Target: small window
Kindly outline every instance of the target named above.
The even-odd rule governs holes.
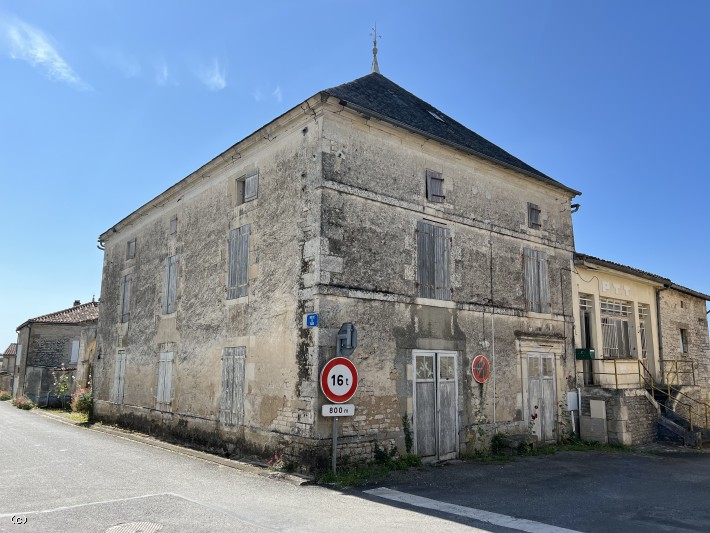
[[[445,202],[445,198],[442,173],[426,169],[426,188],[427,200],[431,202],[438,202],[440,203]]]
[[[76,340],[72,340],[70,360],[70,364],[75,364],[78,362],[80,342],[78,339],[74,339]]]
[[[170,235],[174,235],[177,233],[177,229],[178,219],[177,215],[175,215],[171,218],[170,223]]]
[[[135,257],[136,253],[136,239],[133,239],[127,242],[127,250],[126,257],[127,259],[131,259]]]
[[[684,302],[682,299],[680,302],[680,307],[682,308],[686,307],[684,306]]]
[[[687,330],[685,329],[680,329],[680,351],[683,353],[688,353],[689,349],[688,348],[688,337]]]
[[[237,179],[236,184],[236,191],[237,205],[240,205],[258,198],[258,187],[259,177],[258,170],[254,170]]]
[[[528,225],[530,228],[539,229],[541,228],[541,210],[539,206],[535,204],[528,203]]]

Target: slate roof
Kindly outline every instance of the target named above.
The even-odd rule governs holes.
[[[329,95],[340,99],[343,105],[365,113],[460,149],[473,153],[495,163],[514,169],[527,175],[563,189],[575,195],[580,195],[580,192],[565,186],[505,151],[393,82],[379,73],[371,73],[348,83],[322,91]]]
[[[575,252],[574,257],[575,262],[582,262],[582,261],[617,270],[659,283],[663,284],[664,286],[710,302],[710,296],[677,284],[667,278],[622,264],[581,253]]]
[[[59,311],[27,320],[16,329],[19,330],[28,324],[37,323],[60,324],[81,324],[97,320],[99,303],[94,301],[88,303],[75,306]]]
[[[15,356],[17,351],[17,344],[15,343],[10,343],[10,344],[3,354],[5,356]]]

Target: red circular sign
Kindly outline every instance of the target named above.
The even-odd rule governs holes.
[[[322,391],[328,400],[335,403],[343,403],[348,401],[354,394],[356,390],[358,382],[358,375],[354,364],[348,359],[344,357],[335,357],[326,363],[321,372],[320,381]]]
[[[485,383],[489,379],[490,375],[490,364],[487,358],[483,355],[477,355],[474,359],[472,363],[472,373],[475,380],[480,383]]]

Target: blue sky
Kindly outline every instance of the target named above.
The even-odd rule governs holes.
[[[675,2],[646,0],[579,2],[560,0],[396,2],[354,1],[273,2],[92,0],[0,1],[0,296],[0,350],[16,340],[15,329],[25,319],[68,307],[76,299],[87,301],[100,293],[102,254],[95,246],[101,232],[245,136],[318,91],[368,74],[371,60],[371,28],[375,19],[381,36],[378,59],[383,74],[546,174],[581,192],[581,210],[574,215],[577,250],[657,273],[701,292],[710,293],[708,230],[710,219],[710,189],[706,159],[710,146],[710,31],[710,3],[703,0]]]

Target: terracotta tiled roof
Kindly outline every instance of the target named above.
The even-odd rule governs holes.
[[[17,330],[22,329],[26,324],[37,323],[68,324],[80,324],[98,320],[98,302],[93,301],[88,303],[78,305],[59,311],[27,320],[22,325],[18,326]]]
[[[3,355],[6,356],[15,356],[16,354],[17,348],[17,344],[12,342],[4,352]]]

